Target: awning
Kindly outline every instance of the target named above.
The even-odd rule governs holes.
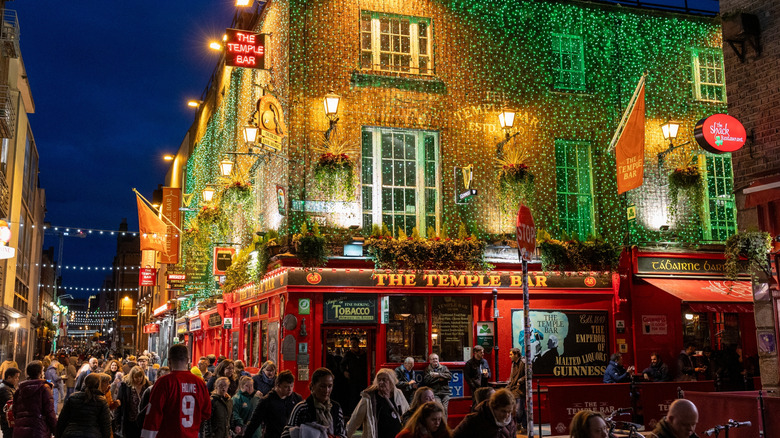
[[[728,312],[749,313],[753,312],[752,284],[748,281],[705,280],[654,278],[644,278],[645,281],[680,299],[687,304],[693,312]]]
[[[742,190],[746,196],[745,201],[745,208],[752,208],[762,204],[767,204],[776,201],[780,201],[780,176],[776,175],[755,181],[748,187]]]

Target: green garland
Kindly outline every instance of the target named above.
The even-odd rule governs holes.
[[[493,266],[484,260],[485,242],[467,234],[462,224],[458,239],[436,236],[433,230],[428,231],[430,238],[421,238],[415,227],[411,236],[407,236],[403,230],[399,230],[397,239],[392,236],[386,226],[381,231],[375,223],[371,236],[366,240],[364,247],[375,265],[375,270],[389,270],[396,271],[402,269],[420,272],[426,270],[443,271],[462,270],[483,271],[490,270]]]
[[[596,271],[613,272],[617,270],[620,255],[622,248],[618,245],[607,242],[601,239],[589,239],[585,241],[573,240],[562,241],[550,238],[540,238],[539,245],[543,270],[558,271]]]

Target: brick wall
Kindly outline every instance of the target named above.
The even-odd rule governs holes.
[[[729,114],[741,120],[749,135],[753,133],[753,140],[748,142],[744,148],[733,154],[735,186],[739,208],[738,224],[741,230],[758,226],[755,209],[744,209],[744,196],[740,191],[757,179],[780,174],[780,91],[780,3],[769,0],[720,0],[722,14],[727,14],[738,10],[756,15],[760,20],[762,53],[759,57],[754,50],[749,47],[743,63],[728,45],[724,42],[724,58],[726,70],[728,103]]]

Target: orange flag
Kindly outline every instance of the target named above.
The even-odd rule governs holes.
[[[166,236],[167,228],[163,221],[142,201],[137,194],[137,203],[139,219],[140,245],[140,250],[152,250],[159,251],[164,254],[166,253]]]
[[[627,191],[641,186],[643,182],[645,130],[645,87],[643,83],[639,93],[621,136],[616,145],[617,183],[618,195]]]

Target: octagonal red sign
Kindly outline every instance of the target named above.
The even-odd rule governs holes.
[[[744,126],[734,117],[724,114],[716,114],[700,120],[695,126],[694,131],[694,135],[697,142],[701,147],[711,153],[720,154],[732,152],[740,149],[744,144],[746,140],[746,132]]]
[[[516,226],[516,237],[520,254],[522,260],[530,261],[536,247],[536,232],[534,222],[530,208],[523,204],[521,204],[518,212]]]

